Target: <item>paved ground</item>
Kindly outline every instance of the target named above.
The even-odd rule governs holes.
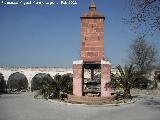
[[[45,100],[39,99],[34,99],[32,94],[30,93],[25,93],[21,94],[12,94],[0,95],[0,120],[160,120],[160,97],[156,97],[148,96],[139,98],[139,99],[136,103],[125,105],[116,106],[98,107],[92,107],[80,105],[70,105],[54,102],[50,102]]]

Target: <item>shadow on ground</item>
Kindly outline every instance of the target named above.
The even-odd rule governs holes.
[[[151,98],[143,99],[145,100],[141,102],[143,103],[140,104],[142,104],[146,107],[149,107],[156,110],[160,111],[160,99],[156,99],[152,97]]]

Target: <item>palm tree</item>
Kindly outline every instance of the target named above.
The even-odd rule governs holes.
[[[122,68],[119,64],[117,67],[119,73],[115,74],[111,73],[111,77],[112,83],[115,87],[119,87],[123,89],[124,91],[124,97],[127,98],[131,98],[130,89],[134,87],[134,84],[136,80],[140,79],[144,79],[143,73],[139,71],[136,71],[134,66],[132,65],[123,67],[125,68],[123,70]]]
[[[67,74],[66,75],[62,75],[62,76],[58,74],[56,75],[55,76],[53,80],[48,82],[47,80],[43,80],[40,84],[40,90],[38,90],[37,95],[36,93],[35,97],[39,97],[37,96],[42,95],[42,97],[46,99],[51,98],[51,99],[56,98],[60,99],[61,97],[61,93],[71,93],[72,83],[71,85],[72,81],[72,77]]]

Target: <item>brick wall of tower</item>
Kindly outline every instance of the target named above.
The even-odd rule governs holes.
[[[81,18],[81,59],[85,61],[101,61],[99,60],[103,59],[104,55],[104,19],[102,18]]]

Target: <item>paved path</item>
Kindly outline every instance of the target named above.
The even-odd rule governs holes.
[[[98,107],[92,107],[80,105],[69,105],[60,103],[45,101],[47,100],[38,99],[34,99],[32,94],[30,93],[25,93],[21,94],[12,94],[0,95],[0,120],[160,120],[160,97],[154,97],[148,96],[140,98],[139,99],[136,103],[125,105],[116,106]]]

